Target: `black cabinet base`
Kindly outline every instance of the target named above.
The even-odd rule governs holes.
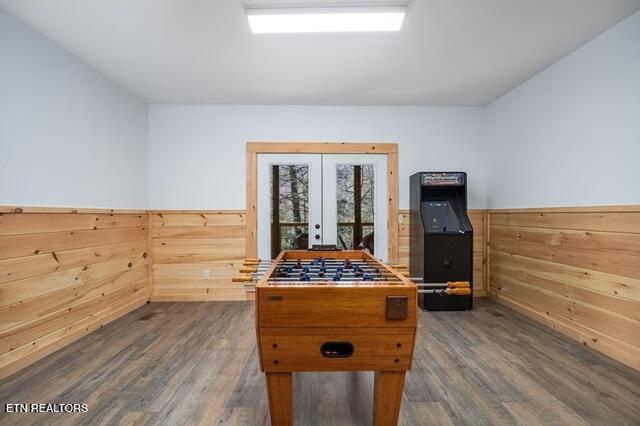
[[[473,306],[473,296],[455,296],[439,294],[420,294],[418,302],[421,309],[428,311],[450,311],[471,310]]]

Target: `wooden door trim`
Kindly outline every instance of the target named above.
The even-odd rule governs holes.
[[[388,217],[387,227],[388,245],[388,258],[391,263],[398,260],[398,206],[399,202],[398,195],[399,191],[398,172],[398,143],[360,143],[296,142],[246,142],[246,219],[247,223],[246,234],[246,255],[253,258],[257,258],[257,155],[269,153],[290,154],[294,153],[309,154],[387,154]]]
[[[317,142],[247,142],[246,149],[248,153],[262,153],[291,154],[295,153],[308,154],[314,153],[319,154],[387,154],[398,153],[398,148],[396,143],[371,143]]]

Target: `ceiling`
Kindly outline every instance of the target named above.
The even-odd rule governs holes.
[[[272,34],[254,35],[249,31],[242,0],[0,0],[0,5],[149,103],[287,104],[346,105],[486,105],[523,82],[640,8],[640,0],[412,0],[403,29],[398,33],[304,34]],[[305,2],[279,0],[277,4]],[[275,2],[252,0],[251,4]]]

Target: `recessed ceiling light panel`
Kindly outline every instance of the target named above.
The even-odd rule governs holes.
[[[333,32],[382,32],[399,31],[402,26],[406,12],[406,6],[386,6],[354,7],[347,6],[343,7],[317,8],[304,8],[246,7],[248,21],[252,31],[257,34],[274,33],[310,33]]]

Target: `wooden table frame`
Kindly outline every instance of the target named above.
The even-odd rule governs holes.
[[[382,154],[387,155],[388,217],[387,231],[388,247],[388,262],[397,262],[399,254],[398,223],[399,188],[398,165],[398,143],[330,143],[308,142],[246,142],[246,217],[247,221],[246,230],[246,257],[257,258],[257,154],[275,154],[297,153],[304,154]]]
[[[261,369],[265,374],[271,421],[274,426],[290,426],[293,422],[292,371],[374,371],[373,422],[374,426],[392,426],[397,424],[403,392],[405,372],[410,369],[415,343],[417,316],[417,288],[409,279],[364,251],[317,252],[302,250],[282,251],[256,285],[256,333]],[[328,283],[303,285],[298,282],[289,285],[285,282],[270,283],[269,279],[282,259],[310,259],[322,257],[341,259],[361,259],[374,264],[388,275],[389,280],[372,283]],[[313,355],[319,347],[317,342],[324,342],[328,339],[353,342],[355,348],[354,359],[344,358],[338,362],[324,359],[319,355]],[[315,305],[314,296],[334,294],[336,289],[352,296],[349,300],[339,297],[343,311],[331,319],[332,312],[320,309],[307,311],[302,307]],[[383,306],[389,295],[407,295],[407,318],[392,321],[385,315]],[[292,312],[278,306],[279,302],[291,299],[296,309]],[[346,304],[353,309],[354,316],[353,320],[344,315]],[[360,358],[356,356],[361,347]],[[293,347],[292,353],[286,352]]]

